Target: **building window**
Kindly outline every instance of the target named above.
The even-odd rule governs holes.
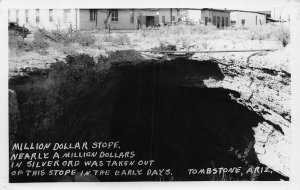
[[[70,18],[70,9],[64,9],[64,22],[69,22]]]
[[[216,16],[213,16],[213,25],[216,25]]]
[[[90,9],[90,21],[96,21],[96,10],[94,9]]]
[[[133,11],[131,12],[130,13],[130,23],[132,23],[133,25],[134,21],[134,11]]]
[[[172,22],[175,21],[175,16],[172,16]]]
[[[19,23],[19,10],[16,10],[16,22]]]
[[[162,23],[166,24],[165,23],[165,16],[162,16]]]
[[[39,23],[40,22],[39,9],[36,9],[36,23]]]
[[[256,26],[257,24],[257,15],[256,17]]]
[[[111,15],[111,21],[118,21],[118,10],[112,10]]]
[[[225,25],[225,20],[223,16],[222,18],[222,25],[223,29]]]
[[[244,27],[245,23],[245,19],[242,19],[241,22],[241,23]]]
[[[53,22],[53,9],[49,9],[49,22]]]
[[[226,17],[226,22],[225,26],[229,26],[229,19],[230,18]]]
[[[29,21],[29,10],[27,8],[25,11],[25,22],[28,23]]]
[[[218,15],[217,20],[217,28],[221,27],[220,26],[220,17]]]

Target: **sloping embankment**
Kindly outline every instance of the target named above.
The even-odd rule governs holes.
[[[96,61],[87,55],[82,55],[67,57],[66,61],[53,63],[49,69],[36,69],[32,68],[25,70],[22,76],[14,76],[9,80],[10,96],[10,143],[17,142],[63,142],[120,140],[124,148],[134,147],[141,158],[155,158],[161,166],[172,168],[175,176],[171,180],[211,180],[207,176],[203,178],[192,178],[181,171],[186,168],[204,167],[221,166],[232,166],[236,164],[251,166],[266,165],[276,171],[272,174],[267,174],[238,177],[234,180],[272,180],[287,179],[288,173],[288,159],[289,155],[286,149],[289,143],[290,110],[281,103],[282,98],[289,104],[290,92],[290,74],[280,71],[272,71],[256,68],[251,68],[238,64],[211,60],[203,61],[179,59],[173,60],[156,60],[146,59],[133,51],[115,52],[110,58],[99,57]],[[231,153],[233,149],[242,154],[245,149],[249,149],[245,159],[241,159],[241,155]],[[55,179],[38,179],[34,180],[47,181]],[[142,178],[136,180],[153,180],[148,178]],[[129,180],[124,178],[112,180]]]

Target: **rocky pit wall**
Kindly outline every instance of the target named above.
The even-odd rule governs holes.
[[[212,161],[216,166],[233,165],[237,163],[247,166],[268,166],[274,171],[272,175],[245,176],[234,180],[287,180],[289,175],[290,117],[290,73],[285,70],[268,69],[251,66],[251,56],[246,60],[237,60],[213,59],[207,60],[194,56],[194,60],[178,59],[174,60],[156,59],[149,59],[133,51],[121,51],[114,53],[107,58],[102,56],[94,58],[87,55],[69,56],[65,60],[54,63],[47,69],[28,68],[21,71],[21,75],[12,76],[9,81],[9,101],[10,145],[14,142],[63,142],[120,140],[125,148],[130,148],[134,144],[138,155],[149,157],[150,145],[145,142],[154,133],[154,150],[169,150],[165,152],[151,151],[151,155],[163,165],[167,165],[179,174],[173,178],[164,180],[210,180],[205,178],[189,178],[179,173],[185,167],[211,167]],[[34,179],[40,181],[58,180],[56,179]],[[245,157],[242,156],[246,149],[249,151]],[[112,180],[127,180],[125,179],[108,179]],[[150,130],[154,125],[154,131]]]

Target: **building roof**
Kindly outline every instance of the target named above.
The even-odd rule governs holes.
[[[186,10],[209,10],[221,12],[228,12],[229,14],[229,11],[225,9],[221,9],[207,8],[181,8],[179,9]]]
[[[288,22],[282,19],[271,18],[267,18],[268,21],[273,22]]]
[[[244,12],[253,13],[265,15],[266,13],[261,12],[257,11],[252,11],[238,10],[229,10],[227,11],[234,12]]]
[[[149,10],[156,11],[164,9],[164,10],[168,9],[167,10],[173,9],[174,10],[178,10],[181,8],[135,8],[135,10]]]
[[[226,12],[231,13],[226,9],[219,9],[207,8],[203,8],[200,10],[208,10],[222,12]]]
[[[271,11],[258,11],[258,12],[266,14],[271,14]]]

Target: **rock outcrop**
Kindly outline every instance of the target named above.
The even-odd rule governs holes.
[[[240,93],[240,98],[231,97],[239,103],[252,110],[263,117],[264,121],[260,123],[257,127],[253,128],[255,132],[255,142],[254,147],[257,153],[259,160],[264,164],[285,176],[289,176],[290,170],[289,166],[290,158],[290,154],[289,150],[291,145],[291,136],[290,132],[291,118],[291,77],[288,59],[288,55],[284,49],[279,52],[257,53],[244,53],[237,55],[231,54],[227,55],[195,56],[199,60],[216,60],[225,76],[222,81],[218,81],[211,79],[205,81],[206,86],[210,88],[219,88],[230,89]]]

